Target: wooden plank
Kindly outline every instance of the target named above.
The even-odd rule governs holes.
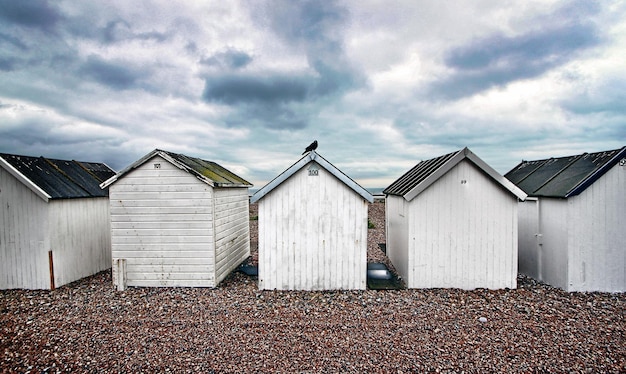
[[[115,212],[111,212],[111,218],[112,222],[147,222],[145,223],[154,222],[156,223],[161,222],[185,222],[189,221],[204,222],[212,226],[211,222],[212,220],[212,216],[210,212],[206,213],[188,213],[190,212],[160,214],[160,212],[153,212],[142,214],[133,214],[122,211]]]

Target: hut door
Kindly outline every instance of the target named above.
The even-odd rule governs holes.
[[[542,273],[542,253],[543,237],[540,231],[541,226],[540,221],[540,217],[539,200],[535,198],[528,198],[518,205],[518,247],[519,271],[536,279],[541,279]]]

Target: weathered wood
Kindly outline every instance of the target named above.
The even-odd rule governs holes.
[[[52,284],[58,287],[111,267],[109,223],[109,200],[105,197],[43,200],[10,174],[0,167],[0,211],[0,289],[15,288],[38,289],[50,289]],[[54,249],[54,279],[50,279],[50,261],[49,252]]]
[[[306,165],[265,196],[259,202],[259,288],[264,289],[321,290],[326,289],[364,289],[366,285],[367,201],[323,168],[319,168],[316,176],[310,176]]]
[[[157,156],[124,175],[110,186],[112,247],[114,257],[127,259],[127,282],[129,286],[191,286],[214,287],[250,254],[249,241],[248,188],[214,188],[164,159]],[[160,168],[154,169],[154,163],[160,163]]]
[[[391,261],[407,283],[408,288],[515,288],[517,273],[517,198],[492,180],[470,161],[464,159],[410,201],[406,201],[403,197],[391,195],[387,197],[387,253]]]
[[[50,280],[50,290],[55,290],[54,273],[53,255],[52,251],[48,251],[49,268]]]
[[[617,164],[579,195],[564,199],[540,197],[520,204],[519,228],[520,264],[520,271],[566,291],[589,291],[622,292],[626,291],[626,258],[624,251],[626,240],[626,231],[622,228],[626,210],[626,167]]]

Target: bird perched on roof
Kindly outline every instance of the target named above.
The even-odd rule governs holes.
[[[303,155],[308,152],[313,151],[317,149],[318,143],[316,139],[315,141],[310,144],[305,150],[302,154]]]

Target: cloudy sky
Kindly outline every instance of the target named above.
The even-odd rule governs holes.
[[[170,1],[78,1],[28,1],[0,0],[0,152],[106,163],[118,171],[156,148],[216,161],[260,187],[298,160],[305,147],[316,138],[319,142],[319,153],[365,187],[384,187],[420,161],[467,147],[503,174],[521,161],[613,149],[626,145],[626,1],[364,1]]]

